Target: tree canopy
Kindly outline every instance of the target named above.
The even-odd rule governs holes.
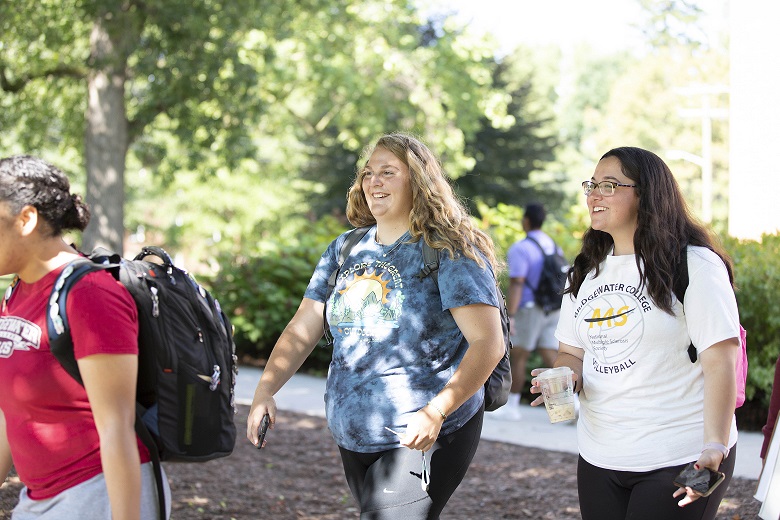
[[[476,162],[465,147],[477,132],[504,125],[510,100],[495,82],[494,44],[447,19],[422,20],[412,4],[405,1],[308,0],[303,2],[138,0],[96,1],[83,0],[47,1],[21,0],[2,4],[0,55],[1,147],[67,157],[67,168],[85,170],[87,198],[93,208],[94,222],[84,235],[85,247],[101,242],[121,251],[125,225],[133,231],[141,224],[151,233],[157,228],[169,238],[187,229],[187,218],[198,212],[190,226],[216,237],[207,215],[227,224],[220,234],[248,233],[261,219],[280,220],[279,212],[305,215],[310,209],[295,203],[330,196],[330,208],[345,192],[361,149],[383,131],[406,130],[423,136],[439,154],[454,179],[473,169]],[[133,213],[124,218],[125,194]],[[226,190],[221,198],[213,188]]]
[[[685,1],[645,2],[650,52],[645,56],[598,56],[583,48],[566,58],[543,49],[526,49],[497,59],[490,35],[475,34],[445,14],[423,19],[413,2],[368,0],[234,0],[147,0],[20,0],[0,3],[0,149],[5,154],[24,151],[41,155],[66,168],[84,188],[95,217],[83,240],[85,249],[99,242],[121,251],[126,238],[160,242],[208,260],[216,249],[236,251],[260,247],[265,240],[296,240],[297,232],[322,215],[341,214],[359,154],[378,134],[399,129],[421,135],[439,155],[458,190],[478,215],[482,208],[541,200],[562,216],[583,175],[588,175],[596,156],[617,143],[662,148],[697,149],[697,122],[670,118],[679,99],[673,95],[685,82],[723,77],[722,50],[676,39],[674,30],[694,22],[699,10]],[[696,48],[697,62],[683,52],[669,51]],[[715,140],[725,139],[722,127],[715,127]],[[716,165],[723,158],[722,148],[715,148]]]

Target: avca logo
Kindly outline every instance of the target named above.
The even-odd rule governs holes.
[[[642,312],[636,312],[642,307],[633,295],[622,293],[612,293],[602,295],[586,303],[579,314],[577,328],[579,339],[586,345],[590,345],[590,350],[597,362],[603,365],[615,365],[625,362],[634,351],[639,343],[644,331],[644,317]]]

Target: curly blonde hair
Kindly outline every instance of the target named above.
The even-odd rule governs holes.
[[[412,197],[412,209],[410,215],[410,231],[412,243],[422,238],[433,248],[446,250],[452,259],[460,252],[484,268],[485,264],[477,251],[481,252],[489,261],[493,272],[497,274],[499,268],[491,237],[475,227],[468,210],[456,195],[439,161],[426,145],[412,135],[401,133],[391,133],[381,137],[364,151],[352,185],[348,192],[346,214],[349,221],[355,227],[371,226],[377,222],[371,213],[362,188],[362,170],[367,159],[376,148],[384,148],[392,153],[409,168]]]

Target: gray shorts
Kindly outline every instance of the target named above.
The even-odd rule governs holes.
[[[511,337],[514,348],[522,348],[530,352],[538,348],[558,350],[558,340],[554,337],[560,313],[559,309],[546,315],[540,306],[535,305],[530,307],[526,306],[520,307],[514,316],[514,326]]]
[[[104,474],[100,473],[94,477],[62,492],[51,498],[40,500],[33,500],[28,497],[27,488],[23,487],[20,493],[19,502],[12,512],[11,520],[58,520],[69,519],[90,520],[111,520],[112,516]],[[157,492],[152,462],[141,464],[142,493],[140,519],[145,520],[159,520]],[[170,489],[164,469],[162,470],[164,490],[166,497],[166,518],[170,518]]]

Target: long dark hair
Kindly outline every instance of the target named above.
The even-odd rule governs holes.
[[[18,155],[0,159],[0,201],[7,203],[12,215],[18,215],[24,206],[32,206],[36,208],[39,215],[47,225],[52,236],[60,236],[65,229],[85,230],[90,218],[90,212],[80,195],[70,193],[70,185],[67,177],[60,169],[38,158],[27,155]]]
[[[638,226],[633,239],[637,265],[640,275],[640,287],[647,287],[647,292],[656,305],[665,312],[672,314],[674,273],[679,262],[683,248],[689,245],[706,247],[718,255],[724,263],[733,287],[733,272],[731,260],[711,231],[693,216],[670,169],[660,157],[649,151],[634,147],[619,147],[609,151],[600,158],[615,157],[621,162],[621,172],[634,182],[639,199]],[[576,257],[568,275],[569,285],[565,292],[576,296],[586,276],[591,272],[599,275],[599,267],[613,246],[613,239],[608,233],[589,228],[583,236],[581,252]]]

